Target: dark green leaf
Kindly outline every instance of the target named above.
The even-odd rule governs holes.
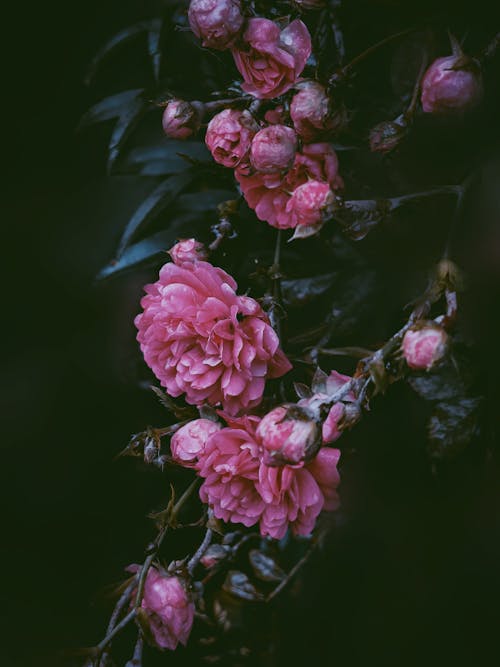
[[[187,165],[185,155],[196,161],[202,161],[210,159],[208,151],[203,143],[196,141],[187,141],[167,140],[159,145],[144,146],[133,149],[129,152],[120,169],[128,173],[138,173],[142,175],[159,176],[172,174],[185,169]]]
[[[451,401],[444,401],[438,404],[430,418],[428,426],[429,452],[432,457],[438,459],[448,459],[452,458],[462,451],[470,442],[478,430],[478,417],[481,398],[466,398],[462,397]]]
[[[233,570],[228,572],[222,588],[226,592],[237,598],[249,601],[259,601],[263,599],[263,596],[250,581],[247,575],[242,572]]]
[[[271,557],[264,555],[259,549],[252,549],[249,553],[249,559],[256,576],[261,580],[265,582],[281,582],[286,576],[285,572],[283,571]]]
[[[120,240],[116,256],[116,259],[119,260],[127,247],[136,234],[143,230],[149,223],[153,219],[163,210],[175,200],[182,190],[189,186],[193,179],[193,175],[190,170],[186,170],[169,178],[161,183],[141,204],[130,219]]]
[[[140,96],[130,100],[130,101],[123,109],[112,132],[108,148],[108,157],[107,168],[109,173],[117,159],[127,139],[135,128],[143,116],[152,106]]]
[[[235,196],[234,191],[213,189],[190,194],[181,195],[178,200],[178,206],[180,211],[205,212],[215,210],[219,204]]]
[[[447,400],[465,394],[465,384],[457,368],[450,359],[445,364],[428,373],[413,373],[408,377],[407,382],[417,394],[426,400]]]
[[[143,89],[130,89],[105,98],[91,107],[82,117],[77,128],[79,129],[95,123],[103,122],[120,116],[126,107],[142,94]]]
[[[300,306],[323,294],[328,291],[335,281],[338,275],[337,273],[329,273],[311,277],[292,280],[283,280],[282,284],[283,298],[285,303],[291,306]]]

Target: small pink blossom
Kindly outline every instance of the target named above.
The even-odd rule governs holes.
[[[192,628],[194,617],[194,605],[189,599],[186,590],[178,577],[171,576],[151,565],[147,573],[141,607],[146,615],[153,640],[158,648],[164,649],[175,650],[179,642],[184,646],[187,642]],[[126,571],[137,573],[142,567],[138,565],[130,565]]]
[[[335,127],[335,117],[331,114],[330,102],[325,89],[321,84],[311,80],[306,80],[297,84],[298,91],[292,99],[290,106],[290,113],[296,132],[307,142],[312,141],[326,132],[333,130]]]
[[[168,137],[176,139],[186,139],[196,133],[200,127],[203,114],[203,105],[198,102],[188,102],[177,99],[171,99],[168,103],[164,110],[162,120],[163,130]]]
[[[294,228],[298,223],[297,217],[293,211],[287,210],[287,204],[294,190],[311,179],[328,184],[333,191],[343,187],[343,181],[338,172],[338,162],[336,154],[329,144],[325,143],[305,144],[300,152],[296,153],[293,167],[282,177],[278,174],[265,174],[257,173],[249,175],[243,170],[236,169],[235,175],[248,206],[253,209],[260,220],[268,222],[272,226],[282,229]]]
[[[290,406],[280,406],[275,408],[263,417],[258,426],[256,433],[263,449],[263,461],[268,465],[283,465],[284,463],[295,464],[310,458],[316,453],[320,444],[319,430],[315,420],[308,411],[296,405]]]
[[[234,168],[244,163],[250,149],[252,139],[258,130],[258,125],[248,110],[241,111],[234,109],[226,109],[213,117],[208,125],[205,140],[208,147],[215,161],[227,167]]]
[[[322,404],[332,396],[336,394],[342,387],[353,379],[349,376],[341,374],[333,370],[326,379],[323,386],[312,397],[299,401],[298,405],[307,408],[314,414],[319,414]],[[322,425],[322,438],[324,444],[329,444],[337,440],[340,436],[342,431],[340,427],[345,415],[345,403],[350,403],[356,400],[353,392],[349,391],[346,395],[343,396],[341,401],[335,402],[330,409],[327,416]]]
[[[418,370],[429,370],[446,354],[448,337],[445,331],[441,327],[431,324],[425,326],[408,330],[405,334],[402,345],[403,354],[407,364],[410,368]]]
[[[209,437],[197,471],[204,480],[200,490],[200,496],[213,510],[215,516],[227,522],[240,523],[248,527],[259,523],[260,533],[281,540],[289,527],[296,535],[309,535],[313,529],[317,518],[322,509],[333,510],[339,505],[336,491],[339,481],[337,467],[340,451],[321,448],[314,459],[307,463],[302,462],[293,466],[270,467],[263,462],[261,456],[262,445],[255,431],[255,421],[242,423],[239,427],[235,419],[232,424]]]
[[[294,226],[301,225],[311,226],[320,224],[335,199],[328,183],[321,182],[314,180],[310,180],[295,189],[287,203],[286,211],[296,220]]]
[[[268,174],[283,171],[291,167],[294,161],[297,144],[297,138],[295,132],[292,128],[279,124],[275,124],[265,128],[256,133],[252,141],[250,152],[250,161],[253,168],[262,173]]]
[[[220,424],[208,419],[201,418],[192,421],[182,427],[172,436],[170,446],[172,457],[174,460],[183,465],[195,465],[199,458],[202,454],[207,440],[210,435],[221,428]]]
[[[192,263],[198,260],[205,260],[207,257],[207,253],[204,245],[193,238],[181,240],[172,247],[168,252],[175,264],[180,265],[184,263]]]
[[[171,263],[164,265],[157,282],[145,287],[146,294],[141,301],[143,312],[136,317],[137,337],[146,362],[170,395],[175,397],[185,393],[187,403],[200,405],[206,402],[212,405],[221,404],[227,412],[234,414],[258,405],[262,399],[266,378],[280,377],[292,367],[279,346],[279,340],[266,315],[254,299],[236,294],[237,286],[233,278],[221,269],[203,261],[198,261],[193,264],[186,263],[181,266]]]
[[[228,48],[240,33],[244,22],[240,0],[191,0],[188,13],[188,17],[191,29],[197,37],[202,39],[203,46],[210,48],[221,50]]]
[[[311,38],[307,28],[301,20],[294,20],[282,31],[274,21],[263,18],[253,18],[248,21],[241,45],[233,49],[233,54],[236,65],[244,80],[242,87],[244,91],[262,99],[278,97],[289,90],[296,82],[302,72],[311,53]]]
[[[466,111],[478,105],[481,100],[483,91],[482,79],[478,66],[471,61],[471,66],[463,66],[464,55],[453,55],[436,59],[428,69],[423,77],[421,101],[424,112],[445,115],[450,113]]]

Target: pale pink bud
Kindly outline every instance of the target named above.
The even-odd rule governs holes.
[[[199,130],[204,111],[204,107],[202,103],[198,102],[188,102],[178,99],[171,99],[163,111],[162,124],[164,132],[169,138],[178,139],[187,139]]]
[[[174,263],[180,266],[185,263],[192,263],[198,260],[207,260],[207,253],[204,245],[193,238],[181,240],[172,247],[168,252]]]
[[[334,201],[334,197],[332,192],[328,183],[312,180],[310,180],[305,183],[294,190],[286,206],[286,211],[292,213],[295,217],[295,226],[300,225],[305,225],[309,226],[318,224],[324,219]]]
[[[187,642],[192,628],[194,617],[194,605],[190,600],[182,582],[178,577],[169,575],[162,569],[151,566],[147,572],[141,607],[149,628],[152,642],[161,649],[175,650],[179,642],[184,646]],[[138,565],[130,565],[126,571],[137,573],[141,566]]]
[[[203,555],[200,560],[201,564],[206,568],[209,569],[215,566],[219,563],[223,561],[227,558],[231,548],[225,545],[217,544],[211,544],[207,549]]]
[[[203,46],[214,49],[223,50],[230,46],[241,31],[244,21],[240,0],[191,0],[188,15],[190,26],[195,35],[201,39]]]
[[[246,160],[253,138],[259,127],[251,114],[246,110],[226,109],[214,116],[208,125],[205,140],[207,146],[211,152],[215,161],[227,167],[235,168]]]
[[[330,101],[323,86],[315,81],[307,80],[297,84],[297,92],[292,99],[290,106],[290,114],[296,131],[307,143],[316,139],[323,133],[340,129],[345,121],[345,114],[340,112],[333,115]]]
[[[448,337],[445,331],[440,327],[432,323],[410,329],[405,334],[402,345],[403,354],[406,362],[410,368],[418,370],[429,370],[444,356],[447,350],[447,345]]]
[[[277,407],[263,417],[258,426],[256,433],[264,452],[263,462],[267,465],[295,464],[310,458],[316,454],[319,448],[320,440],[319,428],[311,413],[305,408],[295,405]]]
[[[182,427],[172,436],[170,446],[172,458],[180,464],[188,466],[195,465],[203,452],[207,441],[210,436],[221,428],[220,424],[208,419],[201,418],[192,421]]]
[[[422,81],[422,91],[421,100],[423,111],[429,113],[446,115],[447,114],[466,111],[478,105],[481,100],[483,91],[481,72],[478,65],[472,60],[460,54],[437,58],[426,72]]]
[[[259,131],[254,137],[251,145],[250,154],[250,161],[253,167],[259,172],[268,174],[283,171],[291,167],[294,161],[297,145],[297,138],[294,130],[284,125],[271,125]]]

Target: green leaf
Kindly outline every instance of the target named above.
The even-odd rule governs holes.
[[[123,107],[112,133],[108,148],[108,158],[107,167],[108,173],[110,173],[127,139],[130,135],[146,112],[152,108],[150,103],[144,100],[141,95],[131,100],[127,105]]]
[[[117,261],[121,258],[124,252],[134,237],[146,227],[160,212],[173,203],[182,190],[189,186],[193,179],[193,174],[190,169],[169,178],[161,183],[141,204],[130,219],[120,240],[117,251],[116,256]]]
[[[130,89],[105,98],[94,105],[83,115],[79,123],[77,130],[81,129],[92,124],[106,121],[120,116],[126,107],[143,93],[143,89]]]
[[[338,276],[338,273],[329,273],[310,277],[291,280],[283,280],[282,284],[283,298],[286,304],[293,306],[300,306],[326,293],[332,286]]]
[[[121,171],[128,173],[138,173],[142,175],[157,176],[170,175],[186,168],[186,159],[184,155],[196,161],[209,160],[209,153],[204,144],[198,141],[165,140],[165,143],[134,148],[128,154],[121,166]]]

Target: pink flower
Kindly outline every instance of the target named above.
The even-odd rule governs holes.
[[[135,324],[138,329],[138,339],[146,362],[171,396],[185,394],[187,403],[198,405],[207,402],[212,405],[220,404],[231,414],[254,407],[261,401],[266,378],[280,377],[290,369],[291,365],[279,347],[279,340],[264,312],[254,299],[236,294],[237,286],[233,278],[221,269],[202,261],[180,266],[170,263],[163,266],[158,281],[145,287],[146,294],[141,301],[143,312],[136,317]]]
[[[477,65],[472,60],[470,66],[461,65],[464,59],[463,55],[454,55],[436,59],[428,69],[423,77],[421,101],[424,112],[444,115],[455,112],[464,112],[476,106],[481,100],[483,91],[481,74]]]
[[[406,362],[410,368],[418,370],[429,370],[446,354],[448,337],[445,331],[440,327],[430,322],[427,326],[409,329],[405,334],[402,345],[402,349]]]
[[[284,125],[279,124],[275,124],[260,130],[253,138],[250,151],[250,161],[254,169],[262,173],[273,173],[283,171],[291,167],[294,161],[297,144],[297,138],[293,129]]]
[[[336,118],[331,114],[330,102],[325,89],[321,84],[311,80],[305,80],[296,85],[298,91],[292,99],[290,106],[290,113],[296,132],[306,141],[311,141],[318,138],[321,134],[333,130],[340,121],[343,114]]]
[[[215,161],[227,167],[235,168],[243,162],[247,156],[253,137],[258,130],[258,125],[248,110],[241,111],[234,109],[226,109],[213,117],[208,125],[205,140],[208,147]]]
[[[311,38],[306,26],[299,20],[294,20],[282,32],[273,21],[263,18],[253,18],[248,21],[247,27],[243,35],[243,44],[241,48],[233,48],[233,54],[236,65],[244,80],[242,87],[244,91],[262,99],[276,97],[288,91],[295,83],[302,72],[311,52]]]
[[[328,143],[317,143],[304,145],[301,152],[296,153],[293,167],[282,177],[277,174],[266,174],[256,173],[248,176],[243,170],[238,169],[234,172],[248,206],[253,209],[260,220],[268,222],[272,226],[282,229],[293,228],[298,224],[297,216],[291,211],[287,211],[287,204],[291,196],[291,192],[311,179],[329,184],[330,188],[335,190],[343,187],[343,181],[338,172],[338,162],[336,154]]]
[[[298,405],[308,409],[314,414],[319,415],[322,404],[330,397],[334,395],[346,384],[353,379],[349,376],[341,374],[333,369],[325,382],[323,387],[310,398],[300,400]],[[340,425],[345,415],[345,403],[349,403],[355,401],[355,394],[350,390],[341,400],[333,404],[329,411],[327,416],[322,425],[322,437],[324,445],[334,442],[340,437],[341,433]]]
[[[162,122],[163,130],[168,137],[178,139],[186,139],[196,133],[200,127],[204,111],[202,103],[196,102],[188,102],[178,99],[174,99],[169,101],[163,112]]]
[[[192,628],[194,617],[194,604],[190,602],[186,591],[179,578],[169,575],[151,565],[147,573],[141,607],[144,611],[147,618],[152,637],[157,647],[163,649],[175,650],[179,642],[184,646],[187,642]],[[130,565],[126,570],[135,573],[140,570],[140,565]]]
[[[240,0],[191,0],[188,13],[190,27],[197,37],[201,38],[203,46],[210,48],[221,50],[228,48],[241,31],[244,21],[244,17],[242,13]]]
[[[233,419],[233,424],[209,437],[197,471],[205,479],[199,493],[202,501],[208,503],[217,518],[229,522],[252,526],[258,523],[261,534],[281,540],[289,527],[296,535],[308,535],[313,529],[317,518],[322,509],[334,510],[338,505],[337,487],[340,481],[336,467],[340,454],[337,450],[321,449],[313,460],[306,464],[302,462],[295,466],[269,467],[261,459],[261,445],[255,430],[255,424],[248,421],[240,426]]]
[[[279,406],[264,416],[258,425],[256,433],[263,449],[263,461],[268,465],[283,465],[284,463],[295,464],[305,460],[316,454],[320,444],[320,433],[315,420],[307,410],[296,405],[289,406]]]
[[[182,427],[172,436],[170,446],[172,458],[182,465],[194,465],[202,454],[207,440],[210,435],[221,428],[220,424],[208,419],[201,418],[192,421]]]
[[[207,253],[204,245],[193,238],[182,240],[173,246],[168,252],[175,264],[180,265],[187,262],[191,263],[198,260],[202,260],[207,258]]]
[[[334,201],[334,197],[329,185],[326,183],[314,180],[310,180],[295,189],[287,203],[286,209],[292,219],[295,217],[295,224],[292,226],[303,225],[311,226],[321,223],[328,209]]]

